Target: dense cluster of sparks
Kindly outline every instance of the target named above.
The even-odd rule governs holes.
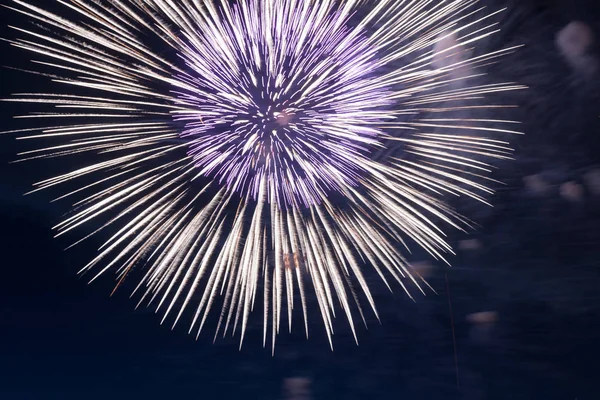
[[[10,100],[56,107],[52,112],[40,112],[22,117],[59,119],[59,124],[26,130],[23,139],[52,139],[53,144],[23,154],[24,159],[84,155],[87,165],[38,183],[36,190],[78,182],[78,187],[60,197],[77,197],[72,213],[56,227],[60,236],[92,220],[102,221],[98,230],[116,227],[97,255],[81,272],[94,270],[94,278],[112,269],[120,282],[137,266],[145,266],[138,290],[176,323],[187,308],[193,312],[191,329],[200,332],[215,301],[223,301],[217,333],[240,330],[242,339],[257,298],[262,295],[265,343],[270,325],[273,345],[286,309],[291,330],[293,308],[301,308],[308,335],[307,306],[315,297],[330,341],[336,309],[342,309],[354,333],[356,318],[365,319],[359,302],[364,301],[378,315],[363,269],[372,267],[385,283],[395,279],[408,292],[407,281],[420,289],[427,284],[412,272],[400,252],[409,238],[440,260],[450,249],[437,223],[441,221],[459,228],[464,221],[440,200],[443,194],[468,196],[483,201],[488,188],[479,182],[490,170],[485,158],[508,158],[511,153],[505,141],[491,137],[492,133],[510,134],[509,121],[453,117],[456,111],[497,107],[485,99],[487,94],[519,88],[512,84],[472,84],[475,71],[457,76],[456,71],[472,71],[513,49],[467,58],[466,46],[494,33],[494,23],[476,0],[341,0],[59,0],[60,15],[18,0],[11,7],[34,22],[29,29],[13,27],[23,36],[10,42],[38,56],[34,62],[59,72],[48,74],[68,92],[19,94]],[[437,44],[452,37],[456,44],[435,50]],[[433,59],[462,56],[434,67]]]

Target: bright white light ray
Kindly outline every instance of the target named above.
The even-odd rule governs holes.
[[[427,1],[423,0],[221,0],[66,0],[58,2],[67,18],[20,0],[13,0],[12,9],[28,17],[35,24],[27,28],[13,27],[21,37],[9,42],[35,55],[35,64],[58,71],[49,76],[69,90],[63,93],[27,93],[15,95],[10,101],[54,106],[54,110],[21,116],[61,121],[44,128],[23,130],[23,139],[45,141],[44,146],[21,154],[26,159],[85,154],[90,164],[36,184],[36,190],[80,182],[60,198],[76,198],[73,213],[55,227],[60,236],[92,220],[103,220],[96,232],[110,226],[118,227],[82,272],[94,270],[93,279],[113,269],[120,284],[135,266],[146,263],[145,275],[135,290],[177,323],[188,308],[193,315],[190,329],[200,332],[217,298],[223,301],[217,333],[240,330],[242,342],[257,297],[263,296],[265,345],[270,324],[273,347],[285,312],[291,330],[293,309],[301,307],[308,336],[308,292],[314,292],[330,344],[338,304],[356,337],[355,324],[358,317],[365,321],[359,297],[378,315],[363,269],[371,266],[391,290],[390,277],[408,291],[407,280],[421,290],[426,283],[413,275],[399,250],[411,239],[440,261],[451,250],[437,221],[460,229],[466,222],[441,201],[442,195],[467,196],[483,202],[490,191],[484,184],[493,160],[510,158],[511,148],[497,135],[514,135],[513,122],[486,117],[459,118],[456,113],[501,108],[485,98],[494,93],[522,89],[514,83],[475,84],[482,75],[480,69],[515,48],[469,57],[466,49],[496,31],[496,24],[476,0]],[[437,44],[445,40],[456,44],[440,50]]]

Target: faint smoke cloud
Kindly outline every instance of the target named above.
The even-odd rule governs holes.
[[[312,382],[309,378],[301,377],[294,377],[290,378],[286,378],[283,383],[283,391],[284,393],[283,400],[310,400],[312,399],[310,387]]]
[[[556,45],[564,58],[575,71],[587,77],[595,73],[598,68],[598,59],[593,55],[588,53],[595,39],[592,29],[585,23],[578,21],[573,21],[563,28],[556,36]]]

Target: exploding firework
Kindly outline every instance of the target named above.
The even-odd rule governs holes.
[[[457,112],[499,108],[487,98],[495,93],[520,88],[513,84],[476,84],[476,71],[514,48],[471,57],[468,47],[495,32],[495,23],[476,0],[431,1],[225,0],[68,0],[57,2],[54,13],[20,0],[9,7],[32,20],[30,28],[14,28],[21,36],[10,43],[36,55],[35,63],[64,88],[63,92],[18,94],[9,100],[55,107],[51,112],[38,112],[24,117],[59,120],[57,124],[24,130],[24,139],[53,141],[23,154],[23,159],[85,155],[86,165],[36,184],[36,191],[56,186],[72,187],[60,198],[73,198],[73,212],[56,226],[59,236],[95,220],[99,230],[114,228],[96,256],[81,272],[93,272],[92,279],[114,270],[119,284],[138,266],[144,273],[135,291],[176,323],[190,309],[192,329],[199,333],[215,303],[222,303],[217,332],[240,331],[242,342],[251,312],[258,303],[263,308],[265,344],[270,329],[273,347],[285,312],[291,329],[293,308],[301,309],[308,336],[308,306],[315,298],[330,342],[336,309],[342,309],[354,334],[356,319],[365,321],[361,301],[378,314],[363,269],[372,269],[386,284],[395,279],[408,294],[408,282],[420,291],[427,284],[411,271],[400,251],[412,241],[440,260],[451,250],[438,223],[461,228],[465,221],[443,202],[442,196],[466,196],[482,201],[489,190],[484,183],[492,160],[511,156],[506,140],[494,136],[515,133],[506,121],[482,118],[455,118]]]

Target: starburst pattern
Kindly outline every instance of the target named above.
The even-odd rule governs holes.
[[[342,309],[356,338],[355,320],[364,319],[360,298],[378,315],[363,269],[373,269],[386,284],[394,279],[408,292],[407,281],[420,290],[426,283],[411,271],[400,251],[408,238],[442,261],[449,248],[438,222],[461,228],[465,221],[442,202],[442,195],[468,196],[481,201],[490,190],[482,183],[491,166],[484,160],[510,158],[507,142],[491,135],[517,133],[509,127],[510,121],[452,117],[457,111],[498,108],[485,96],[521,88],[512,83],[475,85],[475,70],[514,48],[466,58],[466,47],[493,33],[495,24],[476,0],[424,1],[203,0],[58,0],[62,14],[57,14],[20,0],[14,0],[11,8],[33,20],[33,28],[14,28],[22,36],[11,43],[36,55],[35,63],[58,72],[46,74],[69,90],[62,93],[17,94],[10,100],[53,106],[56,110],[22,116],[60,120],[56,125],[24,130],[23,139],[51,140],[55,143],[21,154],[26,159],[85,155],[87,164],[67,173],[37,183],[35,191],[59,185],[80,185],[60,198],[76,198],[73,212],[56,227],[60,236],[90,221],[102,221],[95,232],[114,226],[113,233],[82,272],[94,271],[93,279],[110,270],[116,272],[119,285],[136,266],[146,266],[136,291],[177,323],[187,309],[192,311],[191,329],[200,332],[216,300],[223,301],[217,333],[240,330],[242,341],[251,312],[262,294],[265,344],[270,325],[273,345],[286,309],[291,330],[293,308],[301,308],[308,336],[308,293],[314,294],[330,343],[336,308]],[[435,50],[450,37],[457,44]],[[452,60],[433,66],[438,58]]]

